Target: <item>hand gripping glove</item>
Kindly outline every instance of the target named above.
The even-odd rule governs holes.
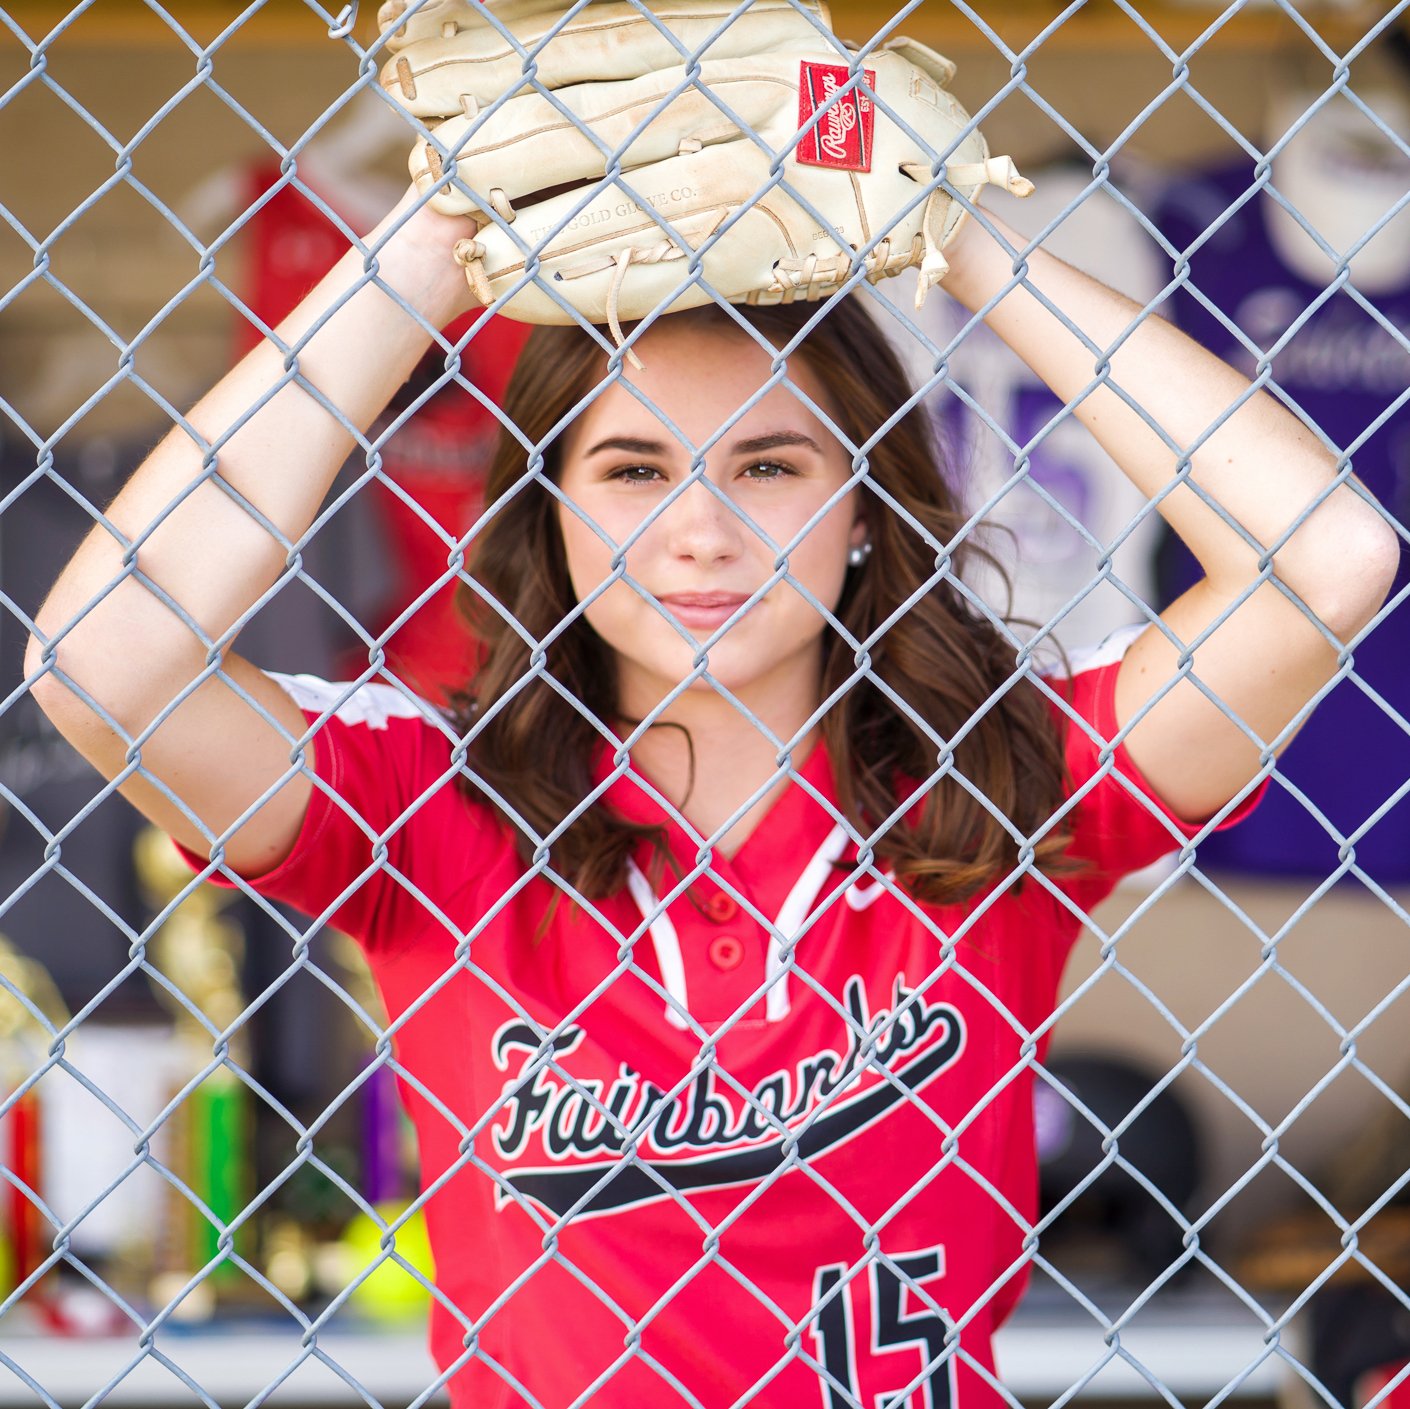
[[[919,43],[898,39],[856,61],[830,34],[822,3],[757,0],[725,26],[735,7],[726,0],[612,0],[587,6],[542,43],[564,14],[559,0],[511,0],[489,11],[530,54],[537,91],[526,81],[525,60],[478,4],[436,0],[410,13],[404,0],[390,0],[381,14],[391,58],[381,79],[391,94],[432,128],[411,154],[412,177],[439,210],[476,217],[479,233],[456,248],[474,294],[485,305],[509,294],[501,312],[534,323],[606,322],[620,345],[620,320],[713,300],[764,303],[827,297],[860,270],[873,282],[916,266],[921,271],[916,305],[949,268],[943,254],[966,213],[952,190],[969,200],[990,181],[1022,196],[1032,190],[1007,157],[992,158],[981,134],[948,89],[955,66]],[[614,153],[620,175],[604,179]],[[700,55],[692,70],[679,49]],[[484,112],[509,90],[516,95]]]

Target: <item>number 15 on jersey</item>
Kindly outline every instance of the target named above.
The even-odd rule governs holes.
[[[954,1390],[955,1356],[959,1346],[953,1339],[953,1327],[924,1284],[944,1276],[944,1247],[888,1257],[849,1277],[844,1264],[821,1266],[815,1273],[813,1290],[815,1317],[810,1329],[819,1364],[823,1409],[938,1409],[958,1409]],[[870,1326],[870,1334],[859,1344],[857,1328]]]

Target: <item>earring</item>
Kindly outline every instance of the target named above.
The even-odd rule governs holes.
[[[872,543],[868,540],[859,545],[855,545],[849,549],[847,560],[848,566],[852,568],[858,568],[865,564],[872,551]]]

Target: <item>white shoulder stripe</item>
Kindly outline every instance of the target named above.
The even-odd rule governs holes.
[[[393,718],[422,718],[435,723],[442,717],[427,701],[386,684],[365,683],[357,687],[350,682],[330,682],[309,674],[290,675],[273,672],[266,672],[290,697],[300,709],[321,714],[331,712],[333,717],[346,724],[362,724],[371,729],[384,730]]]
[[[1114,631],[1098,645],[1073,649],[1068,652],[1068,663],[1070,676],[1108,666],[1121,660],[1132,643],[1146,628],[1142,622]]]

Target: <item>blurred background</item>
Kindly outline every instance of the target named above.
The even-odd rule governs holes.
[[[306,1346],[290,1313],[335,1310],[320,1344],[388,1403],[410,1403],[433,1378],[419,1338],[425,1294],[379,1245],[414,1193],[414,1152],[375,1048],[380,1009],[354,946],[273,908],[190,885],[186,871],[49,728],[22,689],[26,621],[78,539],[158,437],[399,196],[408,130],[360,79],[358,47],[376,38],[374,7],[330,14],[312,2],[34,0],[0,7],[0,874],[0,1098],[0,1404],[245,1403],[296,1365],[267,1403],[355,1402],[353,1389]],[[1410,1222],[1405,900],[1410,879],[1410,617],[1396,597],[1283,765],[1254,821],[1199,850],[1198,871],[1134,877],[1099,913],[1074,962],[1039,1116],[1048,1228],[1029,1301],[1000,1345],[1001,1370],[1028,1402],[1079,1399],[1258,1400],[1395,1404],[1410,1351]],[[1002,3],[893,5],[836,3],[835,29],[857,40],[904,31],[956,60],[956,93],[1039,187],[1033,201],[991,200],[1013,225],[1164,314],[1251,374],[1265,369],[1401,522],[1410,457],[1410,33],[1405,4]],[[952,352],[955,313],[936,297],[892,326],[917,375],[950,377],[930,398],[952,471],[1007,532],[1005,551],[1026,569],[1013,610],[1076,652],[1187,586],[1192,569],[1081,431],[996,343],[976,334]],[[496,422],[479,398],[454,385],[435,393],[388,442],[378,474],[352,463],[296,579],[248,627],[240,648],[263,667],[337,677],[366,670],[370,648],[431,699],[465,679],[475,659],[444,587],[449,553],[475,520]],[[466,346],[462,374],[491,401],[500,394],[523,333],[495,322]],[[409,407],[444,369],[440,358],[420,372],[388,415]],[[425,1266],[415,1219],[397,1228],[397,1254]],[[1058,1085],[1078,1094],[1106,1129],[1074,1116]],[[1148,1373],[1109,1349],[1108,1323],[1123,1316],[1120,1342]],[[154,1339],[137,1330],[168,1307]]]

